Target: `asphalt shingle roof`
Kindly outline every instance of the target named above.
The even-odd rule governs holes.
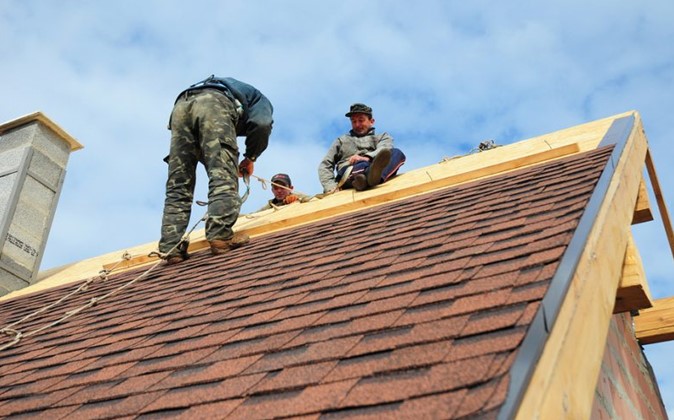
[[[217,257],[202,251],[180,265],[158,267],[153,273],[96,305],[0,352],[0,416],[32,416],[61,418],[181,416],[185,418],[226,417],[236,418],[378,416],[455,418],[479,415],[495,418],[508,393],[509,372],[519,348],[612,149],[607,147],[532,167],[257,237],[248,246]],[[115,274],[16,327],[25,332],[34,330],[136,278],[144,269]],[[6,325],[66,295],[76,284],[2,302],[0,325]],[[0,337],[0,346],[10,338]]]

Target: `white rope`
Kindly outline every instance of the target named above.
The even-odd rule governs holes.
[[[201,222],[207,220],[208,212],[206,212],[192,227],[177,244],[172,247],[168,252],[162,253],[155,251],[151,252],[148,256],[158,256],[160,259],[148,269],[135,278],[106,294],[102,296],[91,298],[89,302],[79,307],[67,312],[64,316],[46,325],[34,330],[24,333],[12,328],[62,303],[71,297],[84,290],[88,290],[89,285],[94,283],[99,279],[106,281],[108,277],[123,261],[133,258],[129,253],[125,251],[121,260],[109,269],[100,270],[98,278],[94,277],[87,280],[76,289],[53,303],[45,306],[15,322],[7,325],[0,330],[0,334],[2,334],[14,337],[12,341],[0,346],[0,351],[4,350],[18,343],[22,338],[32,336],[61,323],[71,317],[107,299],[146,277],[160,264],[165,257],[175,250],[183,243],[189,244],[189,237]],[[244,177],[247,186],[247,190],[241,201],[245,201],[250,190],[248,178]],[[259,177],[252,175],[263,183],[263,189],[266,189],[264,178]],[[207,202],[199,201],[195,201],[198,205],[203,206],[207,205]],[[291,190],[291,189],[280,184],[272,183],[274,185]]]
[[[131,255],[125,251],[121,260],[109,269],[100,271],[98,278],[94,277],[87,280],[76,289],[53,303],[45,306],[15,322],[0,329],[0,334],[2,334],[14,337],[12,341],[0,346],[0,351],[4,350],[18,343],[22,338],[32,336],[57,325],[88,308],[94,306],[130,286],[149,275],[158,265],[162,263],[162,259],[160,259],[148,269],[135,278],[106,294],[102,296],[91,298],[89,302],[79,307],[67,312],[64,316],[46,325],[34,330],[24,333],[13,328],[29,319],[46,311],[60,304],[83,290],[87,290],[90,284],[94,283],[99,279],[106,280],[109,274],[113,272],[125,260],[131,259]],[[207,211],[203,217],[198,220],[181,240],[165,254],[169,254],[173,251],[184,241],[189,242],[189,235],[194,231],[201,221],[207,220]],[[161,253],[153,251],[148,256],[159,255],[161,258]]]

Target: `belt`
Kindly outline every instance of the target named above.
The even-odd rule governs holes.
[[[195,96],[202,93],[215,93],[227,96],[225,93],[217,89],[213,88],[199,88],[197,89],[190,89],[186,90],[179,95],[179,98],[183,98],[187,99],[187,98]]]

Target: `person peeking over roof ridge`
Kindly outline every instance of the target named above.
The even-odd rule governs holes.
[[[258,210],[259,211],[267,210],[272,208],[286,205],[300,200],[301,201],[309,198],[305,195],[300,193],[294,193],[293,191],[294,187],[288,174],[282,173],[277,173],[271,179],[271,188],[274,198],[268,201],[267,204]]]
[[[376,134],[374,124],[372,108],[362,103],[353,103],[345,115],[351,121],[351,129],[348,134],[341,135],[333,142],[318,168],[318,175],[325,193],[333,192],[339,189],[351,188],[362,191],[388,181],[392,177],[396,175],[400,167],[405,163],[406,157],[401,150],[393,147],[393,139],[388,133]]]

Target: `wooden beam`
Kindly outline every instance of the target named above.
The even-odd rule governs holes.
[[[588,237],[569,289],[565,296],[557,317],[552,325],[543,350],[528,385],[516,415],[518,419],[590,418],[593,401],[611,319],[628,239],[628,232],[638,191],[647,146],[639,116],[635,113],[635,123],[621,157],[616,163],[615,171]]]
[[[646,166],[649,176],[658,207],[663,223],[672,254],[674,257],[674,233],[666,204],[664,200],[652,157],[649,149],[646,156]]]
[[[637,338],[641,344],[650,344],[674,340],[674,296],[669,298],[659,299],[655,300],[652,308],[646,309],[640,312],[638,316],[634,317],[635,331]]]
[[[652,307],[653,305],[644,269],[640,255],[635,245],[632,234],[629,234],[623,265],[622,274],[619,284],[613,313],[632,312]]]
[[[639,192],[632,222],[633,225],[645,222],[652,221],[653,217],[650,206],[646,185],[642,177],[639,188]]]

